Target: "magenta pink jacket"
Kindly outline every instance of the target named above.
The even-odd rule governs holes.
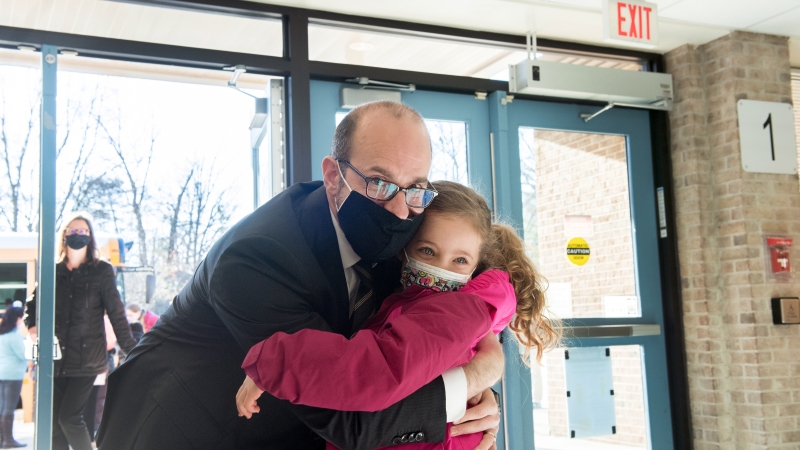
[[[375,411],[384,409],[409,395],[450,368],[464,365],[474,357],[476,344],[490,331],[498,334],[509,323],[516,309],[516,298],[507,273],[497,270],[489,270],[476,277],[459,291],[439,293],[417,286],[386,298],[379,312],[349,340],[338,334],[308,329],[290,335],[280,332],[257,344],[248,352],[242,367],[259,388],[278,398],[298,404],[347,411]],[[414,444],[407,447],[417,449],[457,449],[480,442],[481,434],[446,438],[445,444]]]
[[[143,327],[145,333],[149,331],[157,322],[159,320],[160,316],[148,310],[149,311],[145,311],[143,318]]]

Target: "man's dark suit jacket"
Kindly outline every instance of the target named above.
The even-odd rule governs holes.
[[[325,447],[323,438],[344,449],[372,449],[390,444],[394,436],[423,432],[427,442],[441,442],[446,424],[444,385],[440,377],[389,409],[375,413],[334,411],[289,404],[265,393],[259,400],[260,411],[249,420],[238,416],[234,398],[245,377],[240,364],[251,346],[279,331],[291,333],[309,327],[350,336],[349,299],[338,244],[322,182],[311,182],[292,186],[231,228],[214,246],[168,310],[128,357],[127,361],[110,375],[104,415],[97,440],[102,450],[312,449]],[[382,264],[376,267],[374,288],[381,299],[391,293],[399,274]]]

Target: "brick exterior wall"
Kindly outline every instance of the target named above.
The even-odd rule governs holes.
[[[695,449],[796,449],[800,447],[800,326],[773,326],[769,298],[800,295],[800,282],[779,285],[766,279],[763,235],[770,234],[788,235],[796,241],[792,256],[795,265],[800,264],[800,196],[797,176],[749,173],[741,168],[736,101],[746,99],[791,103],[788,45],[786,38],[737,31],[699,47],[687,45],[666,54],[667,70],[674,76],[676,100],[670,116],[677,226],[691,410]]]

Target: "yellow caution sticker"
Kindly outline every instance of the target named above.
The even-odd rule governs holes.
[[[587,263],[590,257],[590,250],[589,245],[585,239],[578,237],[568,240],[566,247],[566,254],[568,261],[575,265],[581,266]]]

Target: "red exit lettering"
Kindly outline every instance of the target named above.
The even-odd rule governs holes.
[[[618,33],[620,36],[651,40],[650,14],[653,8],[649,7],[621,2],[617,2],[617,17]]]

